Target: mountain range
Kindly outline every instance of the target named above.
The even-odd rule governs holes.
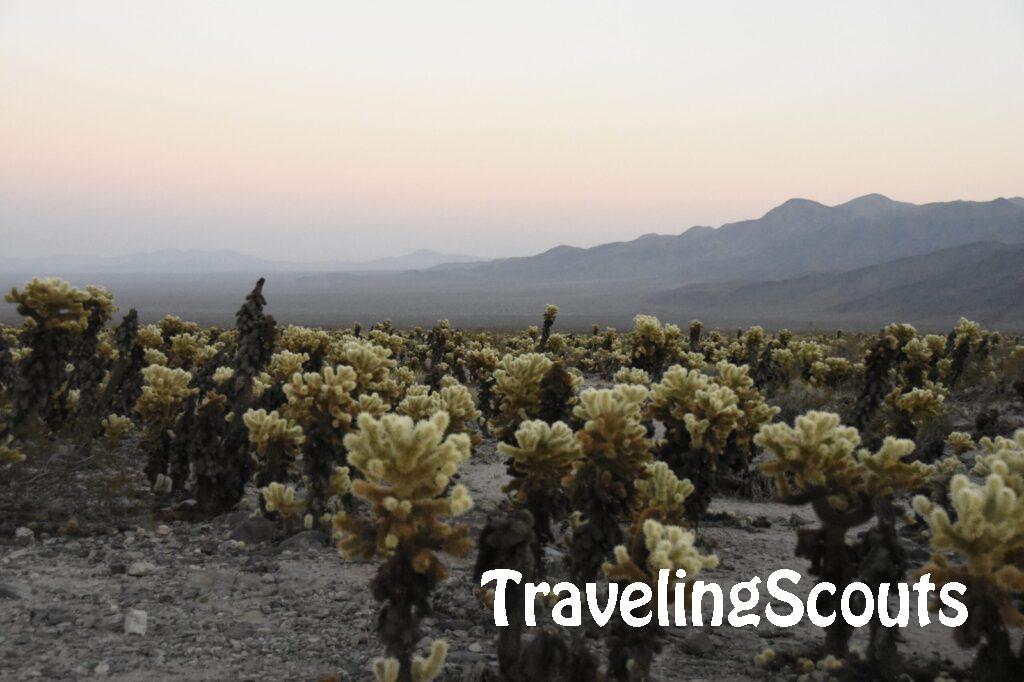
[[[481,261],[467,257],[424,252],[371,262],[300,264],[263,261],[231,252],[165,252],[91,262],[88,277],[69,278],[79,284],[98,283],[110,286],[122,308],[135,305],[146,318],[175,313],[208,323],[227,323],[255,275],[268,275],[266,294],[279,321],[336,326],[389,318],[400,325],[426,325],[444,317],[461,326],[514,327],[536,323],[545,304],[558,303],[560,328],[586,328],[592,323],[627,326],[636,313],[651,313],[681,324],[697,317],[709,325],[872,329],[898,319],[926,329],[949,329],[962,314],[995,329],[1024,332],[1024,198],[913,204],[871,194],[834,206],[793,198],[756,219],[713,227],[697,226],[674,235],[648,234],[633,240],[583,248],[559,246],[534,256]],[[24,260],[14,272],[0,258],[0,286],[9,287],[24,281],[23,274],[61,274],[77,270],[40,267]]]
[[[461,267],[460,272],[467,276],[555,281],[590,280],[598,272],[604,280],[643,280],[681,284],[738,280],[750,282],[790,278],[807,274],[845,271],[980,241],[1024,243],[1024,198],[976,202],[959,201],[919,205],[894,201],[876,193],[831,207],[806,199],[791,199],[757,219],[727,224],[717,228],[697,226],[676,235],[647,234],[631,241],[605,244],[586,249],[560,246],[533,257],[504,259]]]

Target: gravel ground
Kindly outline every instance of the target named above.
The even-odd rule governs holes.
[[[242,510],[205,523],[157,522],[147,513],[91,536],[6,537],[0,551],[0,675],[3,679],[240,680],[263,678],[314,679],[331,674],[343,679],[368,679],[370,661],[381,653],[373,628],[377,606],[366,588],[376,565],[342,560],[315,532],[303,532],[279,541],[262,522]],[[712,510],[726,513],[723,520],[705,525],[701,539],[718,554],[723,564],[703,577],[727,586],[786,566],[805,573],[807,563],[792,556],[796,527],[814,518],[810,510],[772,504],[720,499]],[[808,624],[781,630],[763,620],[759,628],[669,628],[665,651],[656,659],[655,674],[660,679],[765,679],[751,658],[765,647],[781,650],[807,649],[820,641],[821,632]],[[483,667],[495,665],[493,625],[474,594],[469,561],[454,564],[451,579],[436,592],[434,614],[425,624],[423,650],[428,640],[442,635],[452,643],[444,679],[475,679]],[[468,521],[477,528],[501,500],[505,471],[488,443],[461,475],[478,502]],[[916,657],[937,657],[962,664],[967,660],[944,627],[936,624],[926,629],[907,629],[903,651]],[[560,549],[550,549],[549,565],[556,566]]]

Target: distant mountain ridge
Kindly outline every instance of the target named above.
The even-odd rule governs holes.
[[[122,307],[135,305],[146,320],[172,313],[210,323],[229,323],[243,293],[257,276],[268,276],[266,294],[278,321],[331,326],[388,318],[401,325],[428,325],[444,317],[462,326],[517,327],[534,323],[547,303],[560,305],[559,329],[588,329],[591,323],[628,326],[636,313],[651,313],[680,324],[697,317],[709,325],[873,329],[892,321],[907,321],[929,330],[948,330],[961,315],[1005,331],[1024,331],[1024,197],[979,202],[957,201],[917,205],[870,193],[834,207],[804,199],[790,199],[759,218],[715,227],[698,226],[676,235],[645,234],[637,239],[585,248],[559,246],[535,256],[484,261],[426,251],[363,263],[328,262],[300,264],[263,260],[230,251],[214,252],[165,251],[90,262],[92,270],[71,270],[75,262],[39,264],[23,259],[12,273],[0,256],[0,289],[20,285],[28,275],[59,274],[78,284],[96,283],[110,286]],[[14,308],[0,306],[0,318],[16,321]]]
[[[1024,318],[1024,244],[1009,245],[997,242],[977,242],[843,272],[806,275],[798,278],[767,282],[694,284],[655,294],[647,300],[658,308],[697,314],[707,310],[728,318],[741,318],[755,311],[763,318],[782,320],[812,320],[863,323],[878,320],[905,320],[922,317],[953,320],[962,315],[983,319],[989,324],[1006,328],[1019,328]]]
[[[603,279],[655,281],[678,285],[701,282],[738,280],[751,281],[783,279],[810,273],[847,270],[980,241],[1024,243],[1024,198],[998,199],[987,202],[957,201],[919,205],[894,201],[879,194],[871,194],[831,207],[805,199],[791,199],[758,218],[715,227],[697,226],[677,235],[645,235],[631,241],[610,243],[588,248],[560,246],[535,256],[503,259],[458,268],[464,277],[541,281],[589,280],[599,275]]]
[[[480,258],[459,254],[446,254],[426,249],[421,249],[408,254],[365,261],[332,261],[300,262],[269,260],[230,250],[166,249],[118,256],[95,257],[83,256],[63,256],[44,258],[0,258],[0,273],[23,273],[32,275],[78,273],[239,273],[266,274],[278,272],[395,272],[433,268],[448,263],[466,263],[479,262]]]

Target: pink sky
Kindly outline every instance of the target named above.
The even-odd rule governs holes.
[[[754,217],[793,195],[836,204],[871,191],[914,202],[1024,195],[1024,4],[1012,1],[904,3],[879,2],[685,3],[515,3],[500,11],[491,3],[261,3],[35,2],[0,3],[0,236],[12,254],[113,253],[167,247],[230,248],[277,258],[367,258],[424,248],[489,256],[529,254],[562,243],[583,245]]]

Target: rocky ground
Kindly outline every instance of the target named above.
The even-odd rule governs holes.
[[[0,679],[236,680],[261,678],[310,679],[332,674],[342,679],[367,679],[369,662],[381,653],[373,628],[376,605],[366,588],[376,565],[342,560],[315,532],[303,532],[279,541],[268,524],[241,510],[206,523],[156,522],[146,513],[103,529],[94,525],[89,536],[41,532],[4,537],[0,551]],[[725,499],[713,508],[727,514],[701,531],[704,542],[721,556],[722,565],[704,576],[725,586],[787,566],[806,573],[806,563],[793,557],[794,529],[814,518],[809,509]],[[765,679],[751,659],[766,646],[780,650],[807,648],[820,640],[821,632],[806,624],[782,631],[764,621],[758,628],[671,628],[655,669],[658,679]],[[425,640],[443,636],[452,643],[444,679],[472,679],[482,668],[495,663],[491,617],[474,596],[470,563],[460,562],[435,597],[435,612],[424,626]],[[463,477],[478,501],[470,520],[477,528],[500,501],[504,470],[491,449],[468,464]],[[936,624],[926,629],[907,629],[903,650],[918,657],[937,657],[952,663],[966,660],[945,628]],[[556,565],[560,549],[549,551],[550,564]]]

